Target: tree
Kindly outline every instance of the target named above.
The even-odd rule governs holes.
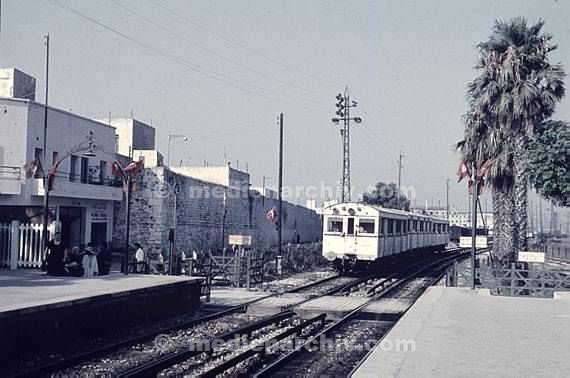
[[[496,228],[500,232],[495,234],[498,240],[493,250],[498,256],[513,260],[515,251],[526,249],[527,205],[527,189],[528,185],[526,161],[526,154],[535,126],[552,115],[556,104],[564,95],[564,72],[560,64],[549,64],[548,54],[557,47],[550,44],[551,36],[540,32],[545,22],[539,21],[530,27],[524,18],[514,18],[508,22],[496,21],[491,35],[488,40],[478,45],[480,57],[476,67],[481,73],[467,86],[470,109],[467,119],[465,140],[460,143],[461,150],[468,163],[479,167],[487,160],[491,160],[492,164],[488,177],[492,187]]]
[[[398,189],[395,183],[386,184],[382,182],[378,182],[375,186],[375,189],[370,193],[363,193],[363,202],[367,204],[380,206],[385,208],[402,209],[409,212],[410,206],[410,202],[404,194],[400,194],[399,208],[398,205]]]
[[[560,121],[547,121],[537,126],[535,134],[527,154],[529,173],[529,177],[531,184],[541,196],[551,201],[558,206],[570,207],[570,124]]]

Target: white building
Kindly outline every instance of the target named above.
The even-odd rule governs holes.
[[[123,201],[122,181],[112,176],[109,162],[116,158],[126,160],[117,155],[116,129],[106,124],[59,109],[48,107],[47,148],[47,161],[44,161],[44,105],[34,101],[30,85],[34,80],[19,70],[0,70],[8,80],[0,88],[0,174],[0,223],[8,223],[15,219],[25,223],[41,223],[43,218],[43,208],[44,188],[42,179],[34,178],[27,179],[23,167],[26,163],[38,159],[46,171],[56,160],[61,160],[56,174],[55,187],[49,194],[49,221],[60,221],[63,241],[70,246],[83,245],[89,242],[99,245],[112,240],[113,210],[115,201]],[[126,122],[119,136],[125,138],[126,152],[137,140],[135,131],[128,139],[128,129],[141,128],[144,132],[143,142],[136,145],[144,149],[154,143],[154,129],[150,130],[134,122]],[[92,157],[83,151],[67,154],[75,147],[87,142],[91,132],[93,142],[103,150],[96,150]],[[18,98],[15,94],[27,94],[26,98]]]
[[[468,212],[450,212],[450,216],[449,220],[451,225],[466,227],[471,227],[471,214]],[[483,212],[482,215],[479,211],[477,214],[477,227],[482,228],[486,226],[487,229],[492,230],[494,222],[494,217],[492,212]]]
[[[411,212],[415,214],[432,216],[438,218],[447,219],[447,210],[446,208],[438,207],[427,207],[425,208],[414,208],[410,209]]]

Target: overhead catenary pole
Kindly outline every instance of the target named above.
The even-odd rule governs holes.
[[[283,218],[282,209],[282,196],[283,174],[283,113],[280,113],[279,120],[279,159],[278,196],[279,203],[278,220],[278,255],[281,255],[282,241],[282,222]]]
[[[48,224],[49,202],[49,186],[47,162],[47,158],[48,156],[47,151],[48,107],[49,79],[49,33],[45,36],[46,42],[46,55],[45,78],[45,93],[44,116],[43,146],[43,166],[42,164],[43,174],[44,200],[43,208],[43,225],[42,229],[43,235],[43,249],[46,248],[49,240],[48,235]]]
[[[397,202],[397,209],[401,210],[400,209],[400,204],[401,186],[401,177],[402,163],[402,159],[403,155],[401,149],[399,153],[398,166],[398,183]],[[432,200],[432,208],[433,206],[433,198]]]
[[[340,200],[342,202],[347,202],[351,200],[350,164],[350,122],[360,123],[363,120],[359,117],[350,117],[350,108],[357,107],[356,101],[350,101],[348,86],[345,89],[344,96],[339,93],[336,97],[337,101],[336,105],[337,109],[336,113],[339,117],[332,118],[332,123],[339,124],[342,120],[342,125],[340,131],[343,147],[343,166],[341,183],[342,181],[342,192]]]
[[[449,193],[450,183],[450,179],[447,179],[446,182],[446,217],[448,221],[449,219]]]

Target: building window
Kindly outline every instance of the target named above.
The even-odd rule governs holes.
[[[343,228],[343,222],[342,218],[328,218],[328,222],[327,229],[328,232],[341,233]]]
[[[70,182],[74,182],[76,181],[77,169],[77,163],[78,157],[72,155],[70,158],[70,167],[69,180]]]
[[[35,148],[34,151],[34,159],[38,161],[42,164],[42,169],[43,167],[43,149],[41,148]]]
[[[375,221],[372,219],[360,219],[359,222],[359,233],[368,234],[373,234],[375,230]]]
[[[53,151],[52,154],[52,165],[54,165],[58,160],[58,153],[57,151]]]
[[[107,165],[106,161],[101,160],[99,166],[99,180],[101,184],[104,184],[106,176],[106,165]]]
[[[89,159],[85,157],[82,157],[81,160],[81,174],[80,179],[81,177],[81,183],[86,183],[88,182],[89,166],[88,168]]]

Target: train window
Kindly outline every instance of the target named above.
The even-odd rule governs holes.
[[[397,234],[401,233],[401,222],[397,220],[396,223],[396,232]]]
[[[359,222],[359,233],[368,234],[373,234],[375,230],[375,221],[372,219],[360,219]]]
[[[385,227],[385,223],[386,223],[384,219],[382,218],[380,222],[380,225],[379,234],[385,234],[386,232]]]
[[[393,221],[392,219],[388,219],[388,225],[387,234],[392,234],[394,232],[393,227]]]
[[[328,217],[328,222],[327,231],[330,232],[334,232],[341,233],[343,228],[343,219],[341,218],[336,218],[330,217],[329,219]]]
[[[350,217],[348,218],[347,233],[347,234],[352,235],[354,234],[354,218]]]

